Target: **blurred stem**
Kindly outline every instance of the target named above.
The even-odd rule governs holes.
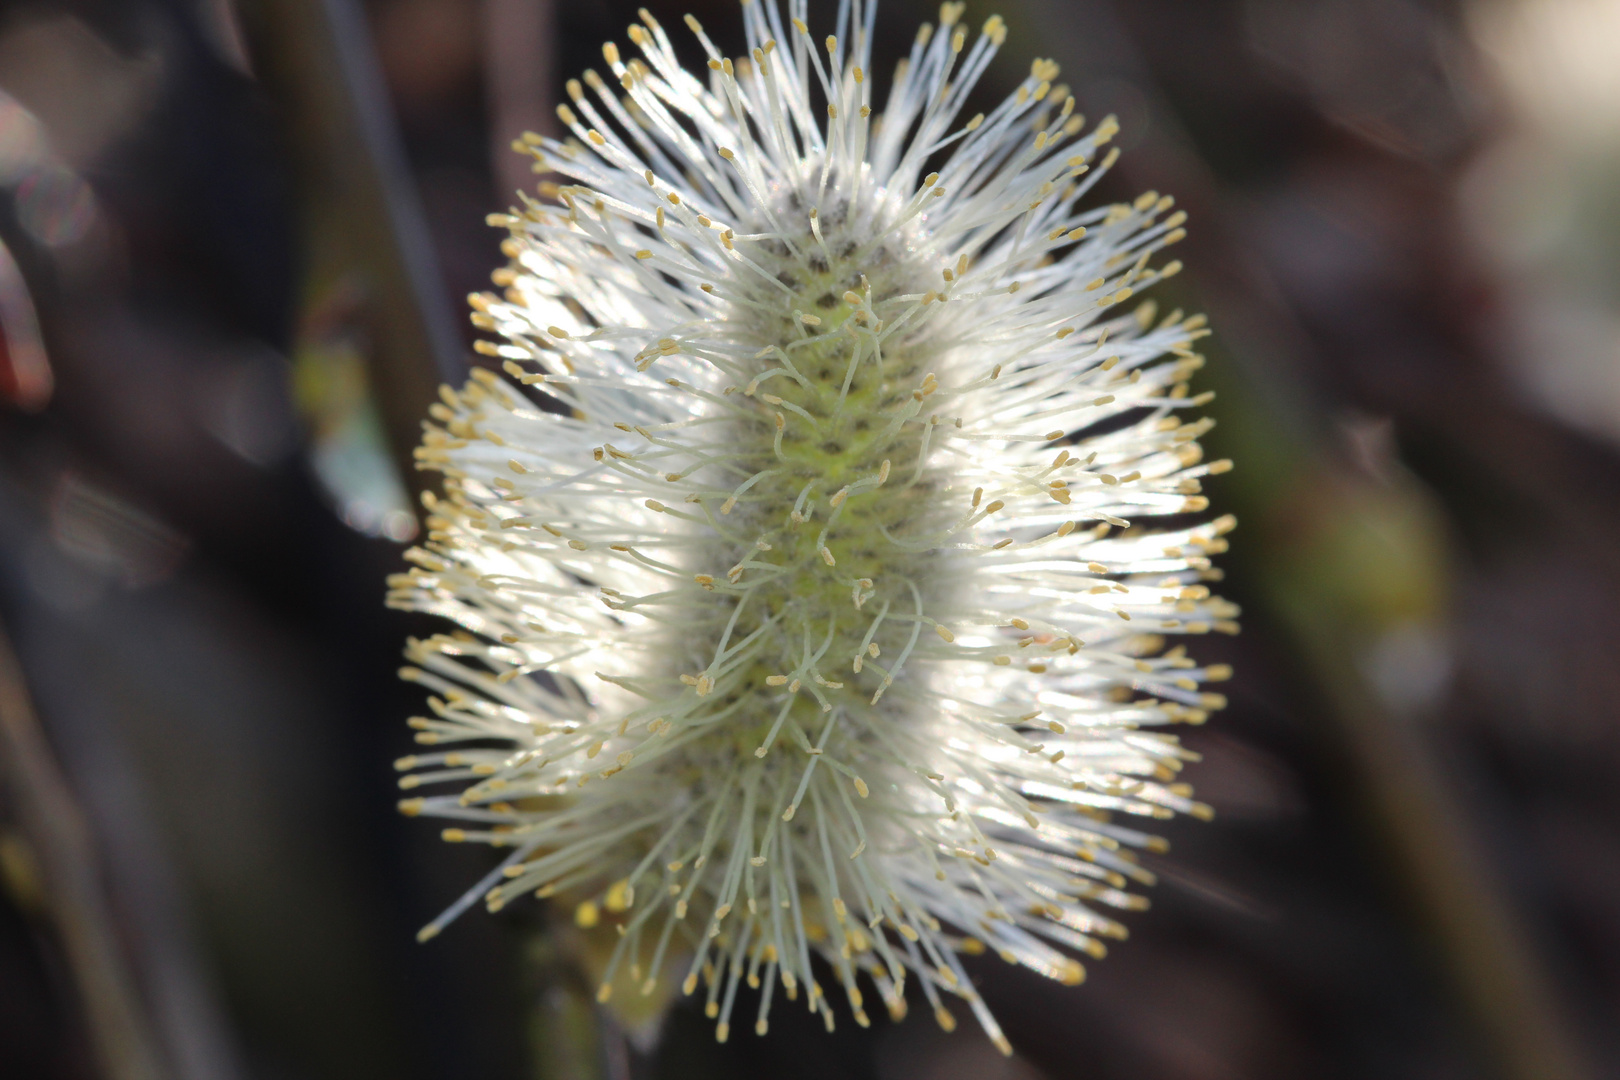
[[[1494,880],[1494,873],[1458,800],[1451,795],[1451,781],[1437,761],[1420,716],[1395,716],[1377,700],[1353,662],[1342,628],[1342,612],[1286,569],[1269,581],[1266,602],[1293,633],[1294,644],[1323,688],[1335,715],[1337,739],[1355,771],[1357,785],[1423,921],[1432,931],[1454,989],[1480,1029],[1501,1075],[1519,1080],[1575,1080],[1589,1075],[1555,1010],[1553,993],[1527,938]]]
[[[514,201],[513,192],[520,190],[531,191],[534,185],[531,156],[512,151],[511,143],[527,131],[555,135],[553,85],[555,77],[554,24],[554,0],[483,0],[485,91],[490,104],[491,166],[496,182],[496,203],[503,206]]]
[[[370,385],[384,422],[392,456],[406,485],[418,491],[428,484],[412,458],[423,420],[442,383],[458,384],[467,374],[463,351],[411,174],[400,144],[397,123],[373,50],[369,28],[355,0],[252,0],[244,5],[257,72],[278,107],[295,166],[308,246],[306,278],[336,280],[353,271],[363,277],[370,316]]]
[[[1323,692],[1329,740],[1336,743],[1358,807],[1374,825],[1419,920],[1431,931],[1453,992],[1472,1021],[1486,1061],[1505,1080],[1583,1080],[1591,1074],[1556,1007],[1550,981],[1498,883],[1450,779],[1437,765],[1420,716],[1395,716],[1375,694],[1356,664],[1364,649],[1409,612],[1390,607],[1390,577],[1431,592],[1431,619],[1447,617],[1444,580],[1446,564],[1444,541],[1433,524],[1399,520],[1420,498],[1415,489],[1376,485],[1340,466],[1328,451],[1332,422],[1303,392],[1290,375],[1314,347],[1244,243],[1215,178],[1180,125],[1175,108],[1160,95],[1155,78],[1109,0],[1073,5],[1053,0],[1020,0],[1017,6],[1047,53],[1078,64],[1088,79],[1123,79],[1143,93],[1154,121],[1148,135],[1117,167],[1127,182],[1174,192],[1193,223],[1188,256],[1200,298],[1215,315],[1219,358],[1205,377],[1222,395],[1212,412],[1222,423],[1208,445],[1238,462],[1233,477],[1216,488],[1216,499],[1259,528],[1245,533],[1260,598],[1289,633],[1308,678]],[[1366,532],[1368,519],[1381,517],[1393,530]],[[1302,503],[1308,529],[1299,532]]]
[[[598,1005],[580,967],[562,947],[556,929],[546,928],[533,932],[528,941],[525,958],[530,975],[533,1010],[530,1030],[533,1050],[534,1080],[629,1080],[629,1064],[624,1037],[605,1010]]]
[[[1208,445],[1240,465],[1219,487],[1216,499],[1251,525],[1234,558],[1269,616],[1283,627],[1303,673],[1326,706],[1318,731],[1344,773],[1353,807],[1370,823],[1406,904],[1435,950],[1441,974],[1474,1030],[1481,1062],[1503,1080],[1584,1080],[1593,1075],[1557,1006],[1557,997],[1530,937],[1500,883],[1452,778],[1435,756],[1428,706],[1398,712],[1375,692],[1360,664],[1383,635],[1413,624],[1442,632],[1450,614],[1451,559],[1442,517],[1418,483],[1398,467],[1383,481],[1353,471],[1328,450],[1328,421],[1296,397],[1288,424],[1275,421],[1275,400],[1292,392],[1274,366],[1220,354],[1288,334],[1255,334],[1272,313],[1228,281],[1198,280],[1199,293],[1238,328],[1202,378],[1220,394],[1213,412],[1222,422]],[[1214,221],[1202,246],[1215,266],[1243,264]]]
[[[4,630],[0,626],[0,791],[22,831],[29,863],[38,870],[37,892],[59,935],[79,995],[101,1073],[108,1080],[159,1080],[166,1075],[160,1051],[107,903],[95,842],[86,816],[78,804],[39,726],[21,669]]]

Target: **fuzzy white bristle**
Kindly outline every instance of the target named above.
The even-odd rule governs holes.
[[[622,930],[602,991],[630,972],[644,993],[667,977],[693,993],[701,974],[723,1039],[741,980],[762,987],[754,1030],[764,1033],[775,984],[834,1022],[811,956],[824,957],[861,1024],[863,973],[896,1016],[912,979],[945,1024],[941,992],[965,999],[999,1047],[1007,1044],[958,958],[985,949],[1067,983],[1124,928],[1101,910],[1143,906],[1125,887],[1152,879],[1128,850],[1163,845],[1127,821],[1207,813],[1174,778],[1189,756],[1163,726],[1203,720],[1223,699],[1201,687],[1230,673],[1164,649],[1164,636],[1235,630],[1235,609],[1204,586],[1231,519],[1148,531],[1143,519],[1202,512],[1200,437],[1209,422],[1185,419],[1203,321],[1127,300],[1178,268],[1153,258],[1183,234],[1168,197],[1083,210],[1081,200],[1111,162],[1112,117],[1086,130],[1051,61],[1037,61],[1015,94],[987,115],[964,119],[959,110],[1006,33],[998,17],[970,36],[950,3],[897,70],[882,115],[871,111],[870,3],[842,3],[834,37],[812,38],[797,0],[785,24],[772,1],[744,2],[749,57],[728,60],[688,18],[710,60],[706,85],[679,67],[664,29],[649,14],[630,32],[642,60],[605,47],[611,82],[589,72],[559,113],[578,141],[526,137],[519,146],[569,182],[499,218],[511,264],[473,305],[510,380],[485,371],[436,406],[418,461],[446,478],[412,571],[393,580],[390,604],[451,619],[462,631],[410,643],[405,676],[432,690],[432,716],[412,723],[433,751],[402,759],[403,786],[460,789],[405,801],[404,810],[457,820],[446,838],[503,848],[507,858],[422,933],[429,937],[481,897],[494,909],[529,891],[569,898],[582,925],[610,916]]]

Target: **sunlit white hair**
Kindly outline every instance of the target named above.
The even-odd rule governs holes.
[[[1230,519],[1198,525],[1200,479],[1227,463],[1203,464],[1188,385],[1204,323],[1132,298],[1180,267],[1154,257],[1183,234],[1168,196],[1084,209],[1081,200],[1114,160],[1112,117],[1087,130],[1052,61],[1037,60],[1011,98],[963,121],[964,103],[1006,34],[996,16],[973,39],[950,2],[897,68],[882,114],[871,109],[872,3],[843,0],[834,35],[813,41],[799,0],[784,24],[773,1],[743,2],[749,58],[726,59],[692,17],[685,20],[710,59],[706,81],[681,68],[663,27],[647,12],[629,34],[642,59],[603,47],[612,82],[588,71],[559,112],[574,141],[527,136],[517,145],[566,180],[502,216],[510,264],[472,304],[510,381],[486,370],[438,406],[418,458],[446,478],[412,571],[393,580],[392,605],[442,615],[462,629],[410,644],[406,676],[434,691],[416,739],[442,748],[401,760],[404,788],[461,789],[406,800],[405,811],[459,820],[444,836],[503,848],[503,862],[422,932],[428,938],[480,897],[494,910],[526,892],[567,897],[584,925],[607,917],[621,930],[600,991],[702,981],[723,1041],[742,981],[758,988],[756,1030],[764,1034],[776,984],[834,1024],[821,980],[834,978],[863,1025],[862,972],[897,1016],[913,979],[945,1027],[955,1026],[941,993],[964,999],[999,1047],[1008,1045],[959,960],[984,949],[1070,984],[1124,927],[1102,911],[1143,906],[1124,887],[1152,880],[1131,851],[1164,846],[1131,822],[1206,811],[1174,777],[1188,756],[1165,726],[1200,721],[1223,700],[1199,685],[1229,672],[1198,666],[1164,636],[1235,630],[1234,609],[1204,586]]]

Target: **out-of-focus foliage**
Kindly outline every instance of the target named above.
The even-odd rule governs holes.
[[[715,1044],[699,1004],[677,1001],[656,1042],[625,1040],[595,1007],[583,974],[601,945],[579,928],[546,929],[535,907],[466,918],[425,947],[412,934],[487,864],[395,816],[390,761],[410,746],[403,720],[423,706],[392,677],[403,636],[431,631],[380,605],[407,526],[400,386],[440,376],[404,361],[381,265],[351,158],[389,148],[313,137],[301,88],[379,87],[371,114],[403,146],[389,206],[419,207],[431,258],[410,267],[451,311],[503,261],[484,215],[510,205],[512,136],[548,122],[560,87],[634,20],[636,3],[562,4],[546,0],[33,1],[0,11],[0,234],[18,273],[0,272],[0,619],[20,658],[40,726],[95,835],[99,875],[152,1037],[173,1077],[988,1077],[1165,1080],[1576,1075],[1620,1069],[1620,808],[1612,778],[1620,762],[1620,314],[1619,14],[1613,0],[1025,0],[966,12],[1009,20],[1005,57],[1054,56],[1087,113],[1120,115],[1125,155],[1107,194],[1170,191],[1191,214],[1185,273],[1158,302],[1211,314],[1212,453],[1239,463],[1210,493],[1241,519],[1221,589],[1246,607],[1242,637],[1210,639],[1208,661],[1232,663],[1231,708],[1187,740],[1204,758],[1185,777],[1218,812],[1214,824],[1175,832],[1147,913],[1082,988],[1051,987],[987,958],[973,970],[1020,1055],[1006,1062],[967,1030],[945,1036],[922,1016],[826,1034],[802,1008],[773,1012],[770,1037]],[[82,997],[11,787],[0,794],[0,1074],[44,1079],[97,1075]],[[264,18],[343,14],[350,68],[314,60]],[[877,20],[882,79],[932,5],[884,0]],[[678,37],[688,8],[735,54],[733,0],[651,9]],[[1024,75],[1020,64],[988,73],[986,101]]]

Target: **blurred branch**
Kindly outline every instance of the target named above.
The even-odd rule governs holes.
[[[159,1080],[166,1075],[155,1038],[117,934],[103,888],[95,842],[86,817],[74,797],[39,727],[21,670],[4,630],[0,627],[0,787],[16,816],[40,874],[46,908],[60,935],[79,992],[102,1074],[110,1080]]]
[[[1262,525],[1263,600],[1288,631],[1309,675],[1330,702],[1325,717],[1365,814],[1373,821],[1417,912],[1436,940],[1453,992],[1468,1012],[1498,1074],[1510,1080],[1581,1080],[1590,1074],[1557,1007],[1549,978],[1497,882],[1463,805],[1422,732],[1421,716],[1395,716],[1371,688],[1355,661],[1366,645],[1351,605],[1362,598],[1337,595],[1322,582],[1354,576],[1331,548],[1278,528],[1274,515]],[[1228,401],[1226,419],[1255,419],[1228,441],[1240,466],[1227,490],[1263,517],[1290,493],[1367,487],[1337,468],[1327,447],[1328,420],[1306,400],[1279,357],[1313,349],[1262,268],[1246,251],[1226,217],[1215,180],[1187,137],[1111,4],[1023,0],[1023,16],[1046,33],[1044,47],[1096,78],[1129,80],[1151,102],[1152,134],[1119,165],[1125,176],[1173,191],[1198,227],[1195,264],[1220,270],[1197,279],[1199,292],[1221,316],[1221,329],[1238,368],[1214,375]],[[1354,525],[1357,504],[1329,498],[1318,511],[1317,535]],[[1413,549],[1382,552],[1394,567],[1422,555]],[[1399,500],[1400,492],[1374,493],[1370,499]]]
[[[427,410],[442,383],[460,384],[467,370],[429,233],[400,143],[397,124],[378,66],[364,15],[354,0],[251,0],[246,11],[257,71],[282,114],[284,131],[297,169],[300,202],[307,214],[311,263],[339,263],[363,273],[371,314],[371,384],[401,477],[414,488],[426,484],[412,457]],[[311,270],[340,276],[328,264]]]
[[[1427,923],[1438,940],[1453,986],[1491,1049],[1500,1075],[1518,1080],[1577,1080],[1591,1075],[1555,1007],[1551,985],[1510,904],[1495,885],[1494,874],[1462,806],[1423,731],[1422,716],[1394,716],[1371,691],[1346,648],[1339,612],[1285,568],[1265,598],[1294,634],[1296,647],[1327,692],[1342,749],[1354,770],[1356,783]]]
[[[42,341],[32,298],[25,280],[7,245],[0,239],[0,399],[27,411],[38,411],[48,403],[54,387],[54,378]]]
[[[526,943],[525,956],[530,998],[530,1041],[533,1063],[533,1080],[629,1080],[630,1073],[626,1040],[606,1009],[597,1002],[593,984],[578,956],[570,956],[556,925],[549,925],[533,932]]]
[[[485,64],[487,94],[490,108],[491,164],[497,187],[497,204],[504,205],[512,201],[512,192],[533,187],[532,157],[512,151],[510,144],[527,130],[551,135],[554,123],[552,90],[555,66],[554,0],[484,0]]]

